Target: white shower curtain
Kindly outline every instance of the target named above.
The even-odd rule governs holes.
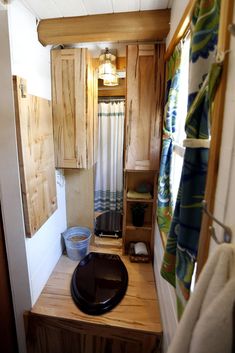
[[[98,136],[98,155],[96,168],[95,187],[95,211],[106,211],[113,210],[122,211],[123,201],[123,150],[124,128],[124,101],[121,102],[99,103],[98,116],[99,123]]]

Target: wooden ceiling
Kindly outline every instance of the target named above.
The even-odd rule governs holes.
[[[44,45],[68,44],[92,42],[118,42],[153,41],[164,40],[169,32],[170,10],[173,0],[45,0],[41,1],[37,0],[20,0],[36,17],[39,21],[38,32],[39,41]]]
[[[24,5],[29,8],[32,13],[39,19],[41,19],[81,16],[110,13],[129,12],[136,11],[157,10],[171,8],[172,0],[40,0],[20,0]]]

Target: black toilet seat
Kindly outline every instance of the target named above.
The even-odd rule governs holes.
[[[128,283],[128,274],[124,264],[118,255],[92,252],[80,261],[73,274],[71,282],[71,295],[76,305],[84,312],[91,315],[100,315],[114,308],[122,299],[126,291]]]

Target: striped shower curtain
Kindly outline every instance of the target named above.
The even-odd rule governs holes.
[[[119,102],[99,103],[98,112],[98,119],[99,123],[98,134],[98,154],[95,178],[95,210],[96,212],[113,210],[122,211],[123,205],[123,153],[124,131],[124,114],[125,110],[124,105],[124,101]]]

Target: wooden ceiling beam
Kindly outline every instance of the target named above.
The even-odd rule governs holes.
[[[170,9],[164,10],[157,10],[133,12],[108,14],[84,16],[72,17],[68,17],[40,20],[38,27],[38,36],[39,40],[44,46],[49,45],[78,43],[91,42],[142,41],[155,41],[165,39],[169,31],[170,13]]]

